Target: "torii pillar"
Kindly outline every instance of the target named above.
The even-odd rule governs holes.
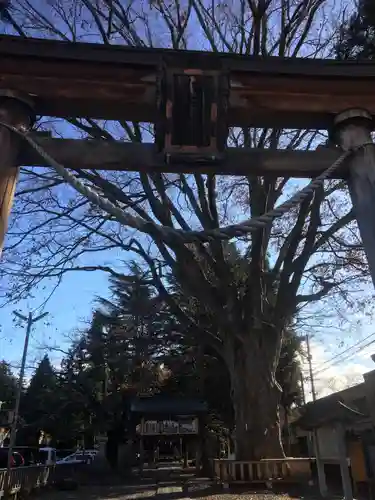
[[[20,150],[22,146],[22,139],[13,132],[0,125],[0,258],[3,249],[5,237],[8,225],[8,221],[13,202],[19,170],[16,166]],[[35,118],[32,101],[29,97],[15,91],[7,90],[0,90],[0,121],[13,126],[21,131],[26,131],[30,129],[34,122]]]
[[[344,151],[363,146],[363,148],[354,153],[352,158],[349,163],[348,184],[349,190],[363,245],[367,258],[373,283],[375,287],[375,147],[372,140],[371,133],[374,127],[374,122],[371,114],[365,110],[357,109],[352,109],[341,113],[335,118],[333,136],[336,143],[341,146]]]

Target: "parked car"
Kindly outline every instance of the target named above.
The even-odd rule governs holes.
[[[23,466],[25,462],[23,457],[19,452],[15,451],[12,453],[11,462],[11,467],[16,467]],[[3,468],[7,468],[8,456],[8,448],[0,448],[0,469]]]
[[[46,465],[54,465],[56,462],[56,449],[51,447],[43,447],[39,449],[39,463]]]
[[[89,464],[93,461],[97,452],[96,450],[92,451],[93,450],[78,450],[72,454],[62,459],[57,461],[56,464],[60,465],[63,464],[78,464],[82,463]]]
[[[14,446],[14,451],[19,453],[23,457],[25,466],[36,465],[39,463],[39,448],[37,447],[25,446]]]
[[[79,449],[74,452],[75,453],[83,453],[87,455],[89,455],[93,458],[98,454],[98,450],[96,449]]]
[[[14,451],[13,454],[14,466],[16,467],[23,466],[25,465],[25,461],[23,456],[18,451]]]

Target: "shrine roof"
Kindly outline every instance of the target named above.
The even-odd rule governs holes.
[[[299,409],[300,418],[295,421],[294,425],[307,430],[330,424],[337,422],[347,423],[345,424],[360,422],[368,419],[370,414],[366,399],[364,395],[364,384],[362,383],[356,386],[329,395],[318,399],[314,402],[307,403],[306,405]]]
[[[207,403],[206,402],[194,399],[173,397],[157,396],[152,397],[142,398],[137,398],[133,400],[130,407],[130,411],[133,413],[143,414],[188,415],[192,415],[204,413],[208,411]]]

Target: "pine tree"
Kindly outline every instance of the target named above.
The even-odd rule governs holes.
[[[21,413],[27,425],[27,433],[34,443],[38,440],[42,432],[46,434],[53,435],[56,428],[56,422],[58,417],[60,402],[60,394],[56,374],[50,362],[48,355],[45,355],[35,371],[26,390],[25,394],[21,401]]]
[[[67,355],[62,361],[59,376],[60,399],[59,412],[58,427],[55,438],[64,443],[66,447],[75,446],[79,440],[85,437],[86,445],[91,441],[95,432],[92,425],[92,415],[97,415],[101,419],[101,410],[96,398],[95,384],[90,372],[88,359],[87,340],[85,333],[74,341]]]
[[[162,301],[139,267],[133,264],[130,268],[132,279],[128,280],[116,278],[111,280],[112,300],[100,299],[102,318],[106,325],[107,331],[107,354],[110,371],[118,376],[127,387],[133,389],[135,393],[152,394],[158,384],[158,368],[160,360],[167,348],[169,323],[169,316]]]
[[[343,22],[340,31],[340,35],[336,47],[337,58],[342,60],[351,59],[373,59],[375,56],[375,3],[371,0],[359,0],[356,12]]]
[[[17,388],[17,382],[14,376],[8,363],[4,360],[0,362],[0,400],[1,404],[0,406],[4,409],[10,409],[14,407],[15,400]]]

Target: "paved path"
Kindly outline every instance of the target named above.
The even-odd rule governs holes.
[[[300,496],[290,496],[287,494],[276,494],[272,492],[268,492],[258,493],[249,491],[238,493],[220,493],[212,494],[205,492],[200,495],[194,494],[190,498],[183,493],[182,488],[173,490],[166,487],[158,491],[157,489],[134,492],[128,487],[116,487],[110,488],[106,488],[97,488],[93,489],[85,488],[81,488],[75,492],[57,492],[54,494],[48,493],[48,500],[141,500],[153,497],[159,500],[227,500],[301,500],[301,498],[308,500],[318,500],[317,497]]]
[[[147,500],[152,498],[152,500],[301,500],[301,495],[296,496],[285,494],[278,494],[271,491],[267,492],[254,492],[249,490],[240,492],[223,492],[213,491],[201,484],[197,484],[193,487],[185,488],[181,485],[175,484],[163,485],[149,484],[151,485],[135,486],[125,486],[103,487],[88,488],[82,487],[73,492],[63,492],[47,493],[48,500]],[[317,500],[317,497],[303,496],[305,500]]]
[[[56,491],[52,494],[51,492],[46,493],[48,500],[141,500],[153,497],[156,495],[156,487],[149,488],[147,487],[115,486],[111,487],[105,486],[107,487],[81,487],[74,491],[69,492],[65,491]],[[46,495],[42,495],[41,499]]]
[[[160,482],[158,484],[154,483],[133,486],[125,485],[118,486],[88,487],[79,487],[77,490],[69,492],[65,491],[56,491],[52,494],[48,491],[48,500],[117,500],[147,500],[155,497],[159,500],[169,500],[186,499],[184,492],[184,486],[175,482],[166,483]]]
[[[144,477],[139,479],[136,484],[131,485],[127,484],[110,486],[80,487],[76,490],[71,492],[63,491],[45,492],[48,496],[48,500],[147,500],[156,497],[160,500],[169,500],[186,499],[184,483],[188,480],[193,478],[193,474],[181,475],[181,466],[175,466],[171,464],[160,465],[144,470]]]
[[[181,468],[168,465],[160,466],[144,471],[144,479],[139,478],[138,484],[88,487],[81,486],[74,492],[61,491],[47,492],[39,498],[49,500],[299,500],[303,498],[307,500],[317,500],[316,497],[296,495],[280,494],[271,491],[261,492],[255,492],[245,488],[240,491],[224,491],[213,488],[209,480],[197,478],[192,474],[181,474]]]

